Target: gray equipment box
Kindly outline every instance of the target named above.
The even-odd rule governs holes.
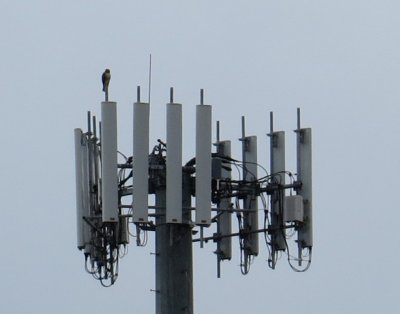
[[[300,195],[295,195],[291,196],[286,196],[284,202],[284,207],[283,216],[284,222],[291,222],[295,221],[298,222],[302,222],[303,220],[304,214],[303,197]]]

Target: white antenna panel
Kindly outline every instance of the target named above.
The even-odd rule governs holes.
[[[103,222],[118,222],[118,183],[117,174],[118,170],[117,165],[117,119],[116,102],[101,102],[101,117],[102,121],[101,140],[102,182],[101,194],[102,198],[102,218]]]
[[[312,247],[313,243],[312,216],[312,137],[311,128],[297,129],[297,168],[298,178],[302,183],[301,189],[297,193],[303,197],[304,209],[304,217],[303,224],[299,230],[299,245],[302,247]]]
[[[211,222],[211,130],[212,110],[211,106],[202,104],[196,106],[196,212],[195,223],[199,225],[209,225]]]
[[[167,167],[166,172],[167,176],[166,181],[166,223],[182,223],[182,105],[175,103],[167,103],[167,148],[166,161]]]
[[[142,103],[138,102],[134,104],[133,131],[133,206],[133,222],[148,222],[148,174],[149,164],[148,160],[149,144],[149,114],[150,108],[148,103]]]
[[[74,130],[75,144],[75,156],[76,190],[77,223],[77,248],[82,249],[88,247],[88,242],[90,238],[90,228],[83,218],[90,216],[89,210],[90,210],[89,178],[88,161],[88,144],[85,136],[83,135],[82,130],[78,128]]]
[[[83,134],[81,129],[78,128],[74,130],[75,150],[75,167],[76,189],[76,198],[77,220],[77,246],[79,250],[83,249],[85,244],[84,237],[84,223],[83,218],[85,210],[85,203],[84,205],[85,197],[84,190],[83,157],[83,153],[82,138]]]

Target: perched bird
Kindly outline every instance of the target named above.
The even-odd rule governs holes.
[[[103,72],[102,76],[103,92],[107,92],[108,90],[109,83],[111,78],[111,74],[109,69],[105,69],[104,74]]]

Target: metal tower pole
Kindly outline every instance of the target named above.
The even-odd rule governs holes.
[[[192,227],[188,223],[190,216],[191,196],[190,185],[191,187],[190,174],[183,173],[183,223],[166,223],[166,189],[165,185],[159,185],[155,190],[157,214],[156,223],[156,264],[156,314],[193,314],[193,272],[192,249]]]

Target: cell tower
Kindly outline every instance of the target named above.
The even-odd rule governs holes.
[[[258,163],[257,146],[257,137],[246,135],[245,120],[242,116],[242,135],[239,139],[243,155],[238,159],[231,155],[231,140],[220,140],[220,122],[216,127],[216,141],[212,144],[212,106],[204,104],[203,89],[200,93],[200,103],[196,108],[196,157],[182,164],[182,105],[174,102],[172,87],[169,101],[166,105],[166,143],[159,139],[150,152],[149,129],[150,103],[140,102],[140,88],[138,87],[137,100],[133,105],[133,152],[127,156],[118,151],[117,138],[117,103],[108,100],[101,103],[101,121],[97,124],[95,116],[88,112],[86,132],[75,128],[76,193],[77,209],[77,247],[84,252],[86,270],[104,286],[113,285],[117,279],[119,259],[124,255],[132,233],[136,236],[136,246],[145,246],[149,232],[155,231],[156,286],[156,313],[170,314],[183,313],[193,313],[193,286],[192,247],[194,242],[199,242],[201,247],[215,242],[217,261],[217,276],[221,277],[221,261],[232,259],[232,238],[238,238],[240,245],[240,257],[241,273],[249,273],[252,259],[259,254],[259,235],[262,234],[269,253],[268,266],[275,269],[279,254],[286,253],[291,267],[297,271],[306,271],[310,265],[313,242],[312,229],[312,186],[311,129],[300,127],[300,109],[297,110],[297,127],[294,132],[297,139],[297,171],[293,173],[287,170],[285,164],[285,132],[273,130],[273,112],[270,113],[270,129],[268,134],[270,145],[270,172]],[[149,204],[150,194],[155,195],[155,204]],[[236,218],[238,227],[234,228],[232,222]]]

